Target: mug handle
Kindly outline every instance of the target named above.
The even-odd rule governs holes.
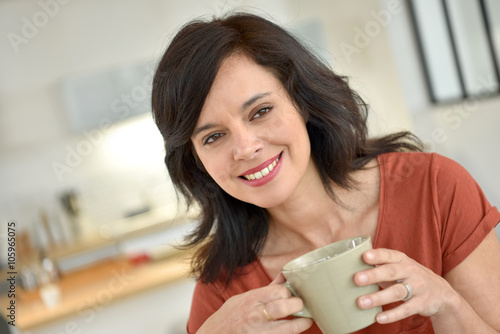
[[[304,307],[301,311],[290,315],[298,317],[303,317],[312,318],[312,316],[305,306]],[[284,286],[291,292],[291,294],[294,296],[298,297],[297,293],[296,293],[290,285],[289,282],[286,281],[283,283],[280,284]]]

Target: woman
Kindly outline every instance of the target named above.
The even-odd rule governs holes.
[[[153,107],[155,120],[165,141],[167,167],[174,184],[190,203],[200,204],[202,214],[198,228],[190,237],[189,246],[200,245],[192,265],[198,278],[187,333],[322,333],[310,319],[290,317],[302,309],[302,301],[281,285],[280,268],[295,257],[338,240],[359,235],[370,235],[375,248],[363,255],[364,262],[377,267],[356,274],[354,280],[357,285],[378,284],[381,291],[357,299],[358,306],[363,309],[382,305],[384,311],[378,314],[376,323],[358,333],[498,333],[500,327],[500,246],[493,227],[500,221],[499,211],[490,205],[475,182],[465,170],[454,162],[436,154],[420,153],[418,140],[408,133],[399,133],[375,139],[367,139],[367,106],[349,87],[345,78],[336,75],[281,28],[261,18],[244,13],[207,22],[195,21],[187,25],[176,35],[159,64],[153,83]]]

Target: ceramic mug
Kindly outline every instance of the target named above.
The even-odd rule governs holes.
[[[293,295],[302,298],[305,308],[294,316],[311,317],[325,334],[343,334],[357,331],[374,323],[376,315],[382,311],[381,306],[364,310],[357,306],[357,298],[380,290],[376,284],[362,287],[356,285],[353,278],[355,273],[374,267],[362,261],[362,254],[373,247],[369,236],[359,236],[339,241],[305,254],[291,261],[282,267],[282,272],[287,281],[283,284],[290,289]]]

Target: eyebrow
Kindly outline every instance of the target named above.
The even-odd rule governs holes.
[[[243,111],[257,101],[262,98],[271,94],[271,92],[265,92],[263,93],[259,93],[255,95],[242,104],[241,108],[241,111]]]
[[[197,128],[193,131],[193,133],[192,137],[193,137],[202,132],[211,128],[215,127],[217,125],[210,123],[209,123]]]
[[[240,108],[241,111],[243,111],[260,99],[267,96],[271,94],[271,92],[262,92],[264,93],[259,93],[253,96],[245,102],[244,102]],[[195,129],[192,136],[193,137],[200,133],[216,126],[216,125],[212,123],[208,123]]]

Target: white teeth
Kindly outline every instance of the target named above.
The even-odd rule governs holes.
[[[279,160],[279,158],[278,158],[269,165],[260,171],[253,174],[244,175],[244,179],[245,178],[248,180],[252,180],[259,179],[263,177],[268,175],[274,168]]]

